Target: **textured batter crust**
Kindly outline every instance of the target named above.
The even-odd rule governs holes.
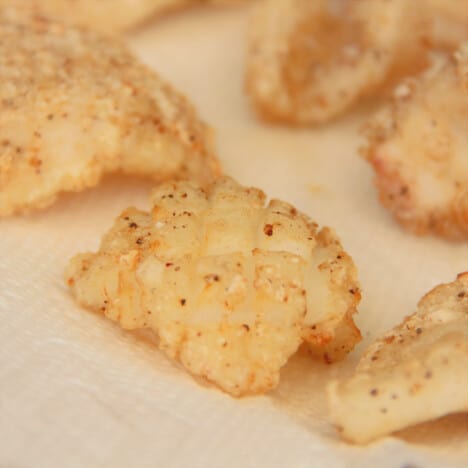
[[[462,273],[454,282],[436,287],[420,300],[417,312],[405,319],[403,323],[381,337],[366,350],[353,376],[343,381],[333,382],[329,388],[331,418],[347,440],[359,443],[366,443],[376,438],[418,423],[438,418],[449,413],[468,412],[468,273]]]
[[[98,252],[78,255],[70,262],[66,278],[77,301],[85,307],[101,312],[127,329],[149,328],[158,335],[161,349],[195,375],[203,377],[235,396],[265,392],[277,385],[281,368],[303,343],[317,356],[328,363],[344,357],[361,337],[352,319],[360,298],[356,268],[333,232],[328,227],[318,231],[317,225],[289,204],[274,199],[265,206],[265,195],[258,189],[242,187],[229,178],[221,178],[205,190],[191,182],[164,183],[153,193],[153,209],[149,213],[130,208],[123,212],[103,239]]]
[[[430,12],[432,21],[432,43],[454,50],[458,48],[461,42],[468,40],[468,2],[457,0],[424,0],[427,11]]]
[[[69,24],[83,26],[105,33],[117,33],[128,29],[140,23],[149,18],[153,18],[172,10],[185,6],[212,3],[218,4],[238,2],[242,0],[0,0],[0,7],[10,6],[19,7],[37,14],[42,14]]]
[[[432,233],[454,240],[468,240],[468,119],[468,47],[464,46],[448,63],[439,63],[419,78],[407,80],[396,88],[392,101],[366,127],[367,144],[362,153],[372,165],[376,174],[376,184],[381,201],[404,227],[418,234]]]
[[[0,9],[0,216],[47,206],[52,203],[60,191],[78,191],[97,184],[103,173],[114,171],[148,176],[158,180],[176,176],[190,176],[205,183],[219,173],[219,164],[212,150],[210,131],[198,118],[194,109],[187,99],[138,61],[120,41],[103,37],[97,33],[63,25],[40,16],[27,16],[15,9]]]

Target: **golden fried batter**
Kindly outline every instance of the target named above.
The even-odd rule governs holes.
[[[148,328],[158,335],[161,349],[195,375],[203,377],[235,396],[265,392],[277,385],[281,368],[302,343],[308,345],[312,353],[328,362],[343,358],[361,337],[352,319],[361,296],[355,266],[332,231],[326,227],[319,231],[316,224],[287,203],[272,199],[265,207],[265,195],[258,189],[242,187],[229,178],[220,178],[205,190],[192,182],[163,183],[152,195],[153,207],[149,213],[130,208],[124,211],[103,239],[98,252],[81,254],[72,259],[66,274],[67,282],[79,303],[95,311],[100,311],[126,329]]]
[[[403,226],[418,234],[433,233],[454,240],[468,240],[468,47],[464,46],[451,62],[435,64],[433,68],[417,79],[409,79],[396,88],[392,101],[366,127],[367,145],[362,152],[375,169],[377,186],[382,202]]]
[[[433,43],[439,46],[446,47],[453,50],[457,49],[462,41],[468,40],[468,2],[464,0],[424,0],[425,5],[423,6],[431,15],[432,24],[431,26],[432,30],[431,35]]]
[[[85,26],[104,33],[116,33],[130,28],[140,23],[146,19],[160,15],[168,11],[188,5],[211,3],[227,3],[228,0],[0,0],[0,7],[10,6],[19,7],[74,25]],[[237,0],[230,0],[231,3]]]
[[[332,383],[329,388],[330,407],[332,418],[346,439],[359,443],[366,443],[376,438],[418,423],[438,418],[449,413],[468,412],[468,272],[459,275],[456,281],[436,287],[420,300],[417,312],[405,319],[403,323],[384,335],[370,346],[364,354],[354,375],[346,380]]]
[[[14,9],[0,9],[0,216],[46,206],[53,202],[59,191],[77,191],[97,184],[103,173],[114,171],[146,175],[158,180],[181,175],[190,175],[201,181],[207,181],[219,172],[219,165],[211,149],[210,132],[198,118],[194,109],[186,99],[133,57],[119,41],[102,37],[96,33],[62,25],[38,16],[25,16]]]
[[[342,114],[363,97],[382,93],[396,80],[425,68],[428,64],[428,53],[432,47],[449,47],[455,40],[468,39],[468,20],[464,22],[463,17],[455,19],[434,0],[420,0],[435,3],[432,7],[429,3],[415,7],[413,3],[404,0],[261,0],[251,20],[246,82],[247,91],[258,113],[266,119],[301,125],[316,124],[328,121]]]
[[[21,7],[26,10],[74,25],[86,26],[105,33],[117,32],[128,28],[140,22],[154,13],[182,4],[185,0],[0,0],[0,7],[10,6]]]

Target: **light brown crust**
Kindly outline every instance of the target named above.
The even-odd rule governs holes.
[[[324,123],[342,114],[361,99],[373,95],[385,94],[390,86],[402,77],[420,71],[428,65],[428,54],[432,47],[453,47],[454,38],[444,41],[447,31],[453,32],[458,40],[468,37],[467,23],[460,20],[461,25],[457,34],[451,26],[456,20],[451,15],[443,16],[446,21],[435,31],[434,17],[444,9],[431,9],[431,5],[415,9],[411,2],[404,0],[345,0],[340,2],[324,0],[262,0],[256,8],[250,24],[246,80],[246,90],[258,114],[264,119],[296,125],[311,125]]]
[[[430,12],[432,20],[432,42],[438,46],[450,50],[454,50],[458,48],[460,43],[467,40],[468,22],[468,2],[456,0],[425,0],[427,10]]]
[[[27,15],[15,9],[0,9],[0,186],[0,216],[46,206],[53,202],[60,191],[78,191],[97,184],[103,173],[115,171],[148,176],[156,180],[177,176],[191,176],[206,183],[221,171],[212,149],[211,132],[200,120],[189,101],[136,59],[119,40],[105,38],[97,33],[64,25],[37,15]]]
[[[361,338],[353,321],[360,295],[356,269],[351,258],[345,253],[335,234],[327,228],[318,231],[316,224],[289,204],[274,199],[265,205],[265,195],[258,189],[243,187],[228,178],[221,178],[205,189],[191,182],[164,183],[153,193],[153,206],[150,213],[131,208],[123,212],[113,227],[104,237],[98,252],[81,254],[71,260],[65,277],[79,304],[106,315],[126,329],[148,328],[158,335],[160,348],[193,374],[204,378],[235,396],[267,392],[277,385],[282,367],[304,342],[315,355],[330,362],[343,358]]]
[[[431,233],[453,240],[468,240],[468,128],[465,117],[468,113],[468,47],[458,51],[455,59],[442,64],[437,63],[421,77],[403,82],[395,91],[391,102],[368,123],[364,131],[367,141],[362,151],[364,156],[373,166],[376,176],[375,181],[382,203],[406,229],[420,235]]]
[[[67,24],[87,27],[106,34],[119,32],[138,24],[152,14],[183,3],[183,0],[134,0],[130,2],[123,0],[81,0],[77,1],[69,0],[0,0],[0,7],[16,7],[20,6],[26,11],[35,14],[41,14]]]
[[[382,436],[422,422],[438,418],[447,414],[468,411],[468,271],[459,275],[454,282],[438,286],[425,295],[418,304],[418,310],[393,329],[374,342],[364,353],[354,374],[348,379],[333,382],[329,388],[331,418],[345,438],[355,443],[365,443]]]
[[[36,14],[41,14],[68,24],[82,26],[108,34],[114,34],[131,28],[141,23],[147,19],[156,17],[185,6],[209,3],[233,3],[237,0],[113,0],[0,0],[0,7],[20,7]]]

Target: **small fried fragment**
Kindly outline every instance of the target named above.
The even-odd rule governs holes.
[[[316,224],[285,202],[273,199],[265,207],[265,194],[258,189],[242,187],[229,178],[220,178],[205,190],[191,181],[166,182],[153,192],[151,213],[131,208],[124,211],[103,239],[98,252],[81,254],[71,260],[65,277],[77,301],[84,306],[103,313],[126,329],[148,328],[158,335],[160,348],[193,374],[205,378],[234,396],[266,392],[277,385],[281,368],[304,341],[313,354],[328,362],[343,358],[361,338],[352,318],[360,298],[356,269],[333,232],[326,227],[319,231]]]
[[[436,287],[422,298],[415,313],[406,318],[402,323],[373,343],[365,352],[353,376],[343,381],[333,381],[329,387],[329,401],[332,420],[346,439],[358,443],[366,443],[379,437],[418,423],[438,418],[451,413],[468,412],[468,272],[459,275],[456,281]]]
[[[468,22],[452,16],[433,0],[422,0],[416,9],[413,3],[403,0],[262,0],[258,5],[251,20],[246,81],[247,92],[260,116],[268,120],[300,125],[321,124],[342,114],[362,98],[385,93],[396,80],[424,69],[429,63],[429,53],[432,47],[453,47],[453,42],[468,38]]]
[[[454,59],[441,64],[437,63],[421,77],[404,81],[396,89],[392,100],[366,127],[367,144],[362,153],[372,165],[376,173],[376,184],[382,203],[404,227],[417,234],[433,233],[451,240],[468,240],[468,43],[456,54]]]
[[[157,180],[190,175],[201,181],[208,181],[219,172],[219,165],[212,151],[210,131],[198,118],[192,105],[180,94],[137,60],[120,41],[103,37],[96,33],[64,25],[35,15],[29,16],[15,9],[0,9],[0,216],[44,207],[52,203],[60,191],[78,191],[97,184],[103,173],[116,171],[149,176]]]
[[[98,0],[80,0],[76,1],[68,0],[0,0],[0,7],[20,7],[28,11],[44,15],[69,24],[83,26],[105,33],[117,33],[128,29],[146,20],[163,14],[167,12],[184,6],[211,3],[225,3],[229,0]]]

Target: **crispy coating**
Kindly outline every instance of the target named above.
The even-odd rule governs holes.
[[[450,46],[454,40],[468,39],[468,22],[461,22],[459,30],[450,26],[455,20],[447,14],[435,24],[435,7],[415,8],[412,2],[400,0],[262,0],[257,7],[251,20],[247,63],[246,88],[256,110],[265,119],[299,125],[321,124],[342,114],[363,97],[384,93],[397,79],[425,68],[428,64],[428,54],[433,46]],[[451,38],[443,41],[446,29],[452,34]],[[444,12],[443,8],[439,6],[438,12]]]
[[[211,147],[211,132],[198,118],[194,109],[187,99],[143,65],[116,39],[107,39],[96,33],[63,25],[40,16],[26,16],[14,9],[0,9],[0,216],[47,206],[52,203],[60,191],[78,191],[97,184],[103,173],[114,171],[149,176],[157,180],[190,175],[201,181],[208,181],[219,172],[219,165]]]
[[[20,6],[26,10],[45,15],[68,24],[83,26],[105,33],[117,33],[128,29],[142,22],[148,18],[153,18],[174,9],[189,5],[212,3],[233,3],[237,0],[0,0],[0,7],[11,6],[16,7]]]
[[[196,376],[201,376],[234,396],[266,392],[277,385],[281,368],[304,342],[311,353],[328,362],[343,358],[361,338],[352,318],[360,298],[356,269],[351,258],[346,254],[334,233],[328,228],[320,229],[307,217],[285,202],[273,199],[265,206],[265,194],[258,189],[242,187],[229,178],[220,178],[205,190],[192,182],[166,182],[153,192],[153,207],[150,213],[131,208],[124,211],[103,239],[98,252],[81,254],[71,260],[66,275],[73,294],[80,304],[95,311],[100,311],[126,329],[148,328],[158,335],[160,348]]]
[[[185,0],[59,0],[0,0],[0,7],[20,6],[24,9],[38,14],[42,14],[54,19],[74,25],[84,26],[105,33],[119,32],[139,23],[151,15],[182,4]]]
[[[437,63],[421,77],[407,80],[397,87],[390,103],[366,127],[367,144],[362,153],[372,165],[376,174],[376,184],[382,203],[404,227],[418,234],[432,233],[454,240],[468,240],[468,119],[468,46],[464,46],[450,62]]]
[[[426,10],[431,13],[432,29],[431,34],[432,42],[436,45],[453,50],[457,49],[462,41],[468,40],[468,3],[464,0],[424,0]]]
[[[468,272],[459,275],[455,282],[438,286],[424,296],[419,303],[417,312],[406,318],[404,322],[375,341],[365,352],[353,376],[345,380],[331,383],[329,389],[329,400],[332,419],[346,439],[358,443],[366,443],[379,437],[418,423],[438,418],[449,413],[468,411]]]

